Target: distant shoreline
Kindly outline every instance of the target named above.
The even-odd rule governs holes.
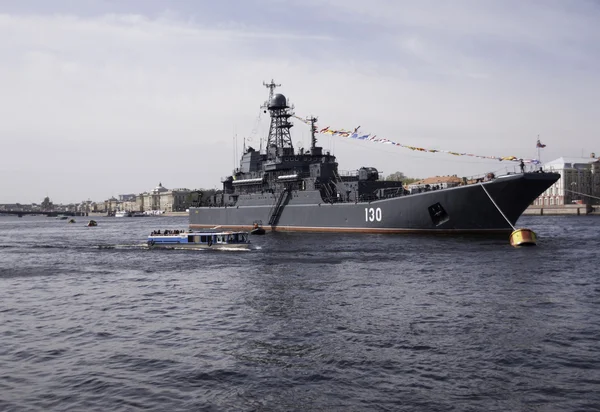
[[[167,217],[184,216],[186,217],[190,214],[187,212],[166,212],[164,213],[159,215],[155,215],[145,216],[146,217],[156,218],[157,217]],[[106,212],[90,212],[87,217],[107,217],[107,216]]]
[[[582,204],[571,204],[573,205],[533,206],[528,207],[523,214],[525,216],[579,216],[600,215],[600,207]]]

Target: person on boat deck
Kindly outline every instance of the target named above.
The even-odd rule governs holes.
[[[520,166],[519,164],[521,171],[521,173],[524,173],[525,171],[525,165],[522,158],[521,160],[520,158]]]

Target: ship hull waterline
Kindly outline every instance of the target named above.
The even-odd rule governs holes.
[[[262,221],[266,230],[302,232],[394,233],[449,234],[509,234],[513,229],[498,210],[499,207],[513,226],[532,202],[561,176],[554,173],[527,173],[501,176],[493,181],[378,200],[370,202],[344,203],[323,203],[318,191],[293,191],[281,209],[275,225],[269,225],[277,194],[265,193],[240,196],[235,206],[221,207],[202,207],[190,208],[189,225],[191,229],[215,227],[226,229],[250,229],[254,221]],[[440,221],[432,217],[431,207],[440,204],[444,215]],[[496,204],[489,199],[488,192]],[[485,185],[487,192],[480,185]]]

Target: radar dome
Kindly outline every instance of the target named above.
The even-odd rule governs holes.
[[[275,94],[273,98],[271,100],[269,104],[269,109],[282,109],[287,107],[287,100],[285,96],[281,94]]]

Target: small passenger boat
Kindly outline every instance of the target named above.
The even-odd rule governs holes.
[[[97,222],[94,220],[90,220],[87,225],[89,227],[93,227],[97,226]]]
[[[250,243],[248,236],[248,232],[224,231],[202,231],[166,230],[163,232],[159,231],[154,231],[148,236],[147,243],[149,249],[214,249],[249,249]]]
[[[263,235],[266,233],[264,228],[262,226],[262,221],[255,221],[253,224],[253,228],[250,232],[250,234],[255,235]]]

